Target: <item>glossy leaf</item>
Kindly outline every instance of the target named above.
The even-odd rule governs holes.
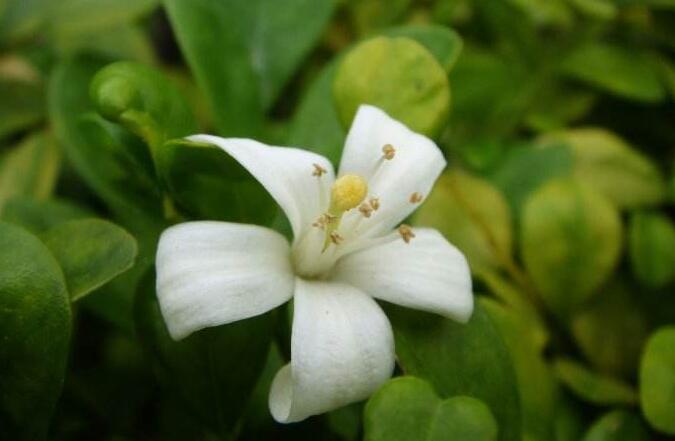
[[[404,372],[429,381],[442,399],[458,395],[468,395],[483,401],[490,409],[499,425],[499,441],[521,440],[521,410],[516,378],[508,352],[501,337],[478,301],[471,320],[466,324],[460,324],[438,316],[393,306],[386,309],[394,328],[398,361]]]
[[[56,183],[60,166],[61,155],[52,138],[47,133],[36,133],[26,139],[20,144],[9,151],[4,158],[0,158],[0,214],[4,205],[11,198],[17,196],[29,196],[44,199],[50,195]]]
[[[424,203],[416,213],[414,219],[416,225],[433,227],[439,230],[445,237],[465,254],[474,273],[480,273],[487,269],[502,267],[504,259],[512,254],[512,224],[510,210],[501,193],[487,181],[458,170],[454,170],[441,176],[435,185],[433,190]]]
[[[602,193],[620,208],[632,208],[648,205],[655,205],[665,198],[665,182],[657,167],[643,154],[612,133],[603,129],[593,128],[582,128],[547,134],[539,140],[542,144],[565,144],[571,148],[574,160],[574,176]]]
[[[159,380],[185,407],[187,411],[210,431],[222,439],[228,439],[236,428],[258,379],[264,367],[276,322],[276,316],[274,312],[226,325],[203,329],[180,341],[173,341],[169,335],[160,311],[155,292],[155,275],[150,271],[139,286],[135,311],[137,330],[146,349],[152,354]]]
[[[7,201],[0,217],[2,220],[19,225],[35,234],[38,234],[59,224],[67,221],[94,216],[91,212],[85,208],[68,201],[54,198],[46,200],[40,200],[30,197],[15,197]]]
[[[631,218],[629,226],[629,248],[631,264],[633,273],[638,281],[645,286],[653,288],[664,287],[675,279],[675,226],[667,215],[656,212],[635,213]]]
[[[591,426],[582,439],[582,441],[648,441],[651,439],[639,417],[629,412],[620,410],[615,410],[607,413],[601,417]]]
[[[439,398],[431,385],[422,379],[411,377],[398,377],[383,385],[369,400],[364,411],[364,441],[429,441],[456,440],[493,441],[497,440],[498,426],[488,407],[482,401],[466,396],[457,396],[443,400]]]
[[[659,329],[651,336],[645,348],[640,366],[640,401],[643,413],[651,426],[663,433],[675,434],[675,381],[675,327],[668,326]]]
[[[334,86],[335,103],[342,122],[345,127],[349,126],[359,106],[364,103],[374,105],[382,109],[394,118],[403,122],[413,130],[431,136],[435,136],[446,122],[450,106],[450,88],[446,74],[442,66],[425,47],[413,40],[401,37],[393,38],[377,37],[358,44],[342,60],[335,77]]]
[[[132,266],[137,254],[137,245],[135,239],[123,229],[110,222],[97,219],[82,219],[63,223],[47,231],[41,236],[44,242],[58,261],[64,273],[71,301],[76,301],[128,269]]]
[[[259,128],[263,112],[275,102],[280,92],[299,64],[316,42],[333,11],[334,4],[333,0],[295,0],[280,2],[273,0],[239,0],[224,2],[217,0],[164,0],[164,4],[183,52],[197,81],[209,100],[219,133],[230,136],[254,135]]]
[[[601,43],[593,42],[581,46],[573,50],[562,62],[562,71],[567,75],[585,82],[613,94],[630,99],[647,102],[658,102],[664,98],[665,92],[655,65],[651,61],[643,52],[622,47]]]
[[[543,300],[552,311],[563,317],[567,315],[592,296],[613,271],[620,255],[622,239],[622,225],[617,211],[604,197],[582,183],[570,180],[558,180],[551,182],[531,195],[524,207],[521,229],[521,249],[525,266]]]
[[[197,219],[213,219],[246,223],[269,224],[277,212],[277,205],[268,193],[256,179],[236,161],[220,148],[212,145],[182,140],[175,140],[165,144],[157,154],[158,170],[169,193],[180,210]]]
[[[598,405],[630,405],[637,402],[637,394],[635,390],[627,384],[617,379],[599,374],[587,369],[586,367],[572,360],[564,358],[559,358],[554,363],[554,369],[559,380],[571,391],[577,396],[583,400]]]
[[[0,423],[0,439],[23,441],[46,440],[48,427],[64,381],[71,327],[71,317],[65,281],[57,262],[46,247],[36,237],[19,227],[0,222],[0,342]]]

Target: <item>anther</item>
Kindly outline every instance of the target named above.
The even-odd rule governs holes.
[[[410,226],[405,224],[401,224],[398,229],[398,231],[401,236],[405,242],[405,243],[409,243],[415,236]]]
[[[338,245],[339,243],[343,241],[343,237],[336,231],[334,231],[330,233],[330,239],[333,244]]]
[[[313,163],[314,170],[312,174],[312,176],[315,176],[320,177],[324,174],[327,173],[327,170],[319,164]]]
[[[372,215],[373,209],[369,204],[364,202],[359,206],[359,210],[363,215],[364,217],[368,218]]]
[[[372,197],[374,198],[370,198],[369,203],[372,210],[376,211],[379,209],[380,205],[379,198]]]
[[[409,202],[413,204],[415,204],[421,202],[423,198],[422,194],[418,193],[419,192],[415,192],[413,193],[412,193],[409,199]]]
[[[395,155],[396,151],[396,150],[391,144],[387,144],[382,147],[382,150],[384,159],[389,160],[393,159]]]

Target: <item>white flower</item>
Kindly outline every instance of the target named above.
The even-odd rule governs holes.
[[[320,155],[294,148],[270,147],[249,139],[225,139],[203,134],[188,139],[217,145],[245,167],[269,192],[286,213],[295,236],[291,245],[277,232],[258,226],[210,221],[189,222],[173,226],[162,233],[157,252],[157,291],[162,313],[172,337],[178,340],[202,328],[220,325],[262,314],[294,297],[294,309],[290,362],[277,373],[270,391],[269,404],[272,415],[278,422],[295,422],[366,398],[392,375],[395,358],[391,325],[374,298],[438,314],[465,322],[473,310],[470,273],[464,256],[435,230],[396,226],[412,212],[429,192],[446,163],[438,147],[428,138],[415,133],[373,106],[360,107],[346,141],[337,180],[330,162]]]

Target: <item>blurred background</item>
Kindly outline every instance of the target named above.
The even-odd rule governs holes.
[[[64,388],[50,395],[48,408],[32,414],[35,396],[0,396],[0,433],[8,439],[99,440],[360,440],[364,435],[362,403],[288,427],[272,422],[266,403],[271,378],[288,356],[288,310],[222,331],[208,332],[179,347],[167,339],[154,300],[152,265],[158,235],[168,224],[185,219],[216,219],[257,223],[288,231],[283,217],[250,177],[221,152],[192,150],[169,140],[198,132],[255,138],[271,144],[308,148],[338,161],[348,125],[359,103],[374,103],[415,130],[436,139],[450,165],[411,223],[438,228],[470,261],[481,321],[469,333],[444,325],[432,336],[414,330],[429,317],[388,308],[400,345],[399,373],[426,375],[405,365],[409,353],[398,337],[419,338],[424,357],[450,352],[468,361],[451,361],[433,369],[466,379],[459,392],[483,399],[499,422],[499,440],[667,440],[675,436],[675,174],[675,0],[0,0],[0,220],[25,228],[48,244],[55,242],[53,229],[79,218],[101,217],[127,230],[139,245],[133,268],[72,298],[72,315],[61,355],[68,368],[56,376]],[[23,369],[10,349],[0,349],[0,370]],[[50,369],[51,357],[24,360],[28,369]],[[221,351],[235,339],[240,351],[236,362]],[[36,425],[35,433],[24,434],[25,425]],[[53,335],[38,340],[49,347]]]

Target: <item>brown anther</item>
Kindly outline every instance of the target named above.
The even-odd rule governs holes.
[[[417,192],[413,192],[415,193],[412,193],[409,199],[409,202],[413,204],[415,204],[421,202],[423,199],[423,195]]]
[[[323,213],[312,225],[312,226],[317,227],[323,229],[329,224],[335,221],[336,217],[327,213]]]
[[[410,226],[405,224],[401,224],[398,229],[398,231],[401,236],[405,242],[405,243],[409,243],[415,236]]]
[[[373,211],[373,209],[370,205],[366,203],[362,203],[359,207],[359,211],[362,213],[364,217],[369,218],[371,215]]]
[[[315,163],[313,163],[314,171],[313,170],[312,176],[315,176],[320,177],[324,174],[327,173],[327,170],[320,165]]]
[[[369,203],[371,208],[375,211],[376,211],[379,209],[380,205],[379,198],[370,198]]]
[[[391,144],[387,144],[383,146],[382,150],[384,159],[389,160],[393,159],[395,155],[396,151],[396,150]]]
[[[330,233],[330,239],[333,244],[337,245],[343,241],[343,237],[336,231],[334,231]]]

